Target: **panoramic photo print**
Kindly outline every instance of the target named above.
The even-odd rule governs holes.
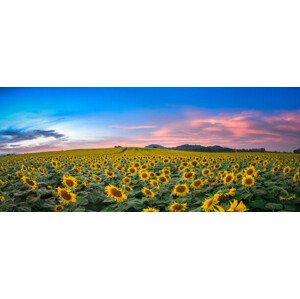
[[[5,212],[281,212],[300,211],[300,185],[299,181],[300,159],[300,88],[97,88],[0,88],[0,211]]]

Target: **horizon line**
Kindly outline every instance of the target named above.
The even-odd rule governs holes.
[[[243,150],[248,151],[256,149],[265,149],[266,154],[267,153],[289,153],[293,154],[293,150],[289,151],[267,150],[263,147],[257,148],[234,148],[218,145],[205,146],[198,144],[181,144],[176,146],[170,147],[166,147],[162,145],[158,144],[148,144],[150,145],[142,146],[120,146],[116,145],[111,147],[99,147],[81,148],[77,148],[50,150],[38,151],[34,151],[18,153],[0,153],[0,158],[1,156],[18,155],[34,154],[45,153],[50,153],[61,152],[72,151],[87,150],[108,149],[113,149],[117,147],[122,148],[128,148],[155,149],[159,149],[174,150],[192,152],[197,152],[195,151],[191,151],[176,149],[176,147],[181,146],[187,145],[194,146],[201,146],[205,148],[214,147],[216,146],[229,149],[236,150]],[[160,148],[148,148],[146,147],[151,145],[157,145],[162,147]],[[204,152],[207,153],[219,153],[217,152]],[[259,153],[264,153],[262,152],[256,152]],[[232,153],[234,152],[230,152],[228,153]]]

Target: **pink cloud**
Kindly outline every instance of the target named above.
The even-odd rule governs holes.
[[[290,151],[300,147],[300,111],[284,112],[280,112],[275,115],[271,115],[256,111],[245,111],[237,113],[216,113],[212,115],[195,110],[177,119],[172,119],[165,117],[157,120],[155,125],[146,124],[134,126],[121,125],[109,126],[116,129],[114,136],[104,137],[99,140],[84,140],[84,135],[82,140],[55,140],[43,145],[30,148],[22,148],[9,149],[10,152],[28,152],[54,150],[86,148],[97,148],[112,147],[116,145],[127,146],[144,146],[153,143],[160,144],[164,146],[173,147],[182,144],[198,144],[206,146],[213,145],[217,145],[235,148],[247,148],[264,147],[268,150]],[[8,152],[7,148],[2,150]]]
[[[190,113],[188,118],[175,121],[162,126],[161,128],[153,132],[150,139],[154,142],[159,142],[170,145],[177,145],[181,142],[208,145],[215,145],[228,146],[237,148],[258,147],[265,147],[270,150],[290,150],[300,146],[300,111],[288,112],[283,112],[275,116],[266,115],[261,112],[255,111],[242,112],[234,114],[228,114],[224,113],[210,116],[194,111],[194,113]]]

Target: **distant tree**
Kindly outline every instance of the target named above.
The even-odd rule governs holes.
[[[294,153],[295,153],[299,154],[300,152],[300,148],[299,148],[295,150],[294,149]]]

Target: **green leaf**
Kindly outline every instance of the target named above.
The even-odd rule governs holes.
[[[73,211],[76,212],[85,212],[85,208],[83,207],[78,207]]]
[[[283,205],[278,203],[267,203],[265,206],[266,209],[274,211],[277,210],[281,210],[283,209]]]
[[[77,204],[80,205],[86,205],[90,202],[89,201],[87,197],[78,197],[77,200]]]
[[[265,204],[266,204],[265,200],[264,200],[260,198],[258,199],[256,199],[252,201],[250,201],[249,206],[254,209],[258,209],[256,208],[264,210],[265,208]]]

